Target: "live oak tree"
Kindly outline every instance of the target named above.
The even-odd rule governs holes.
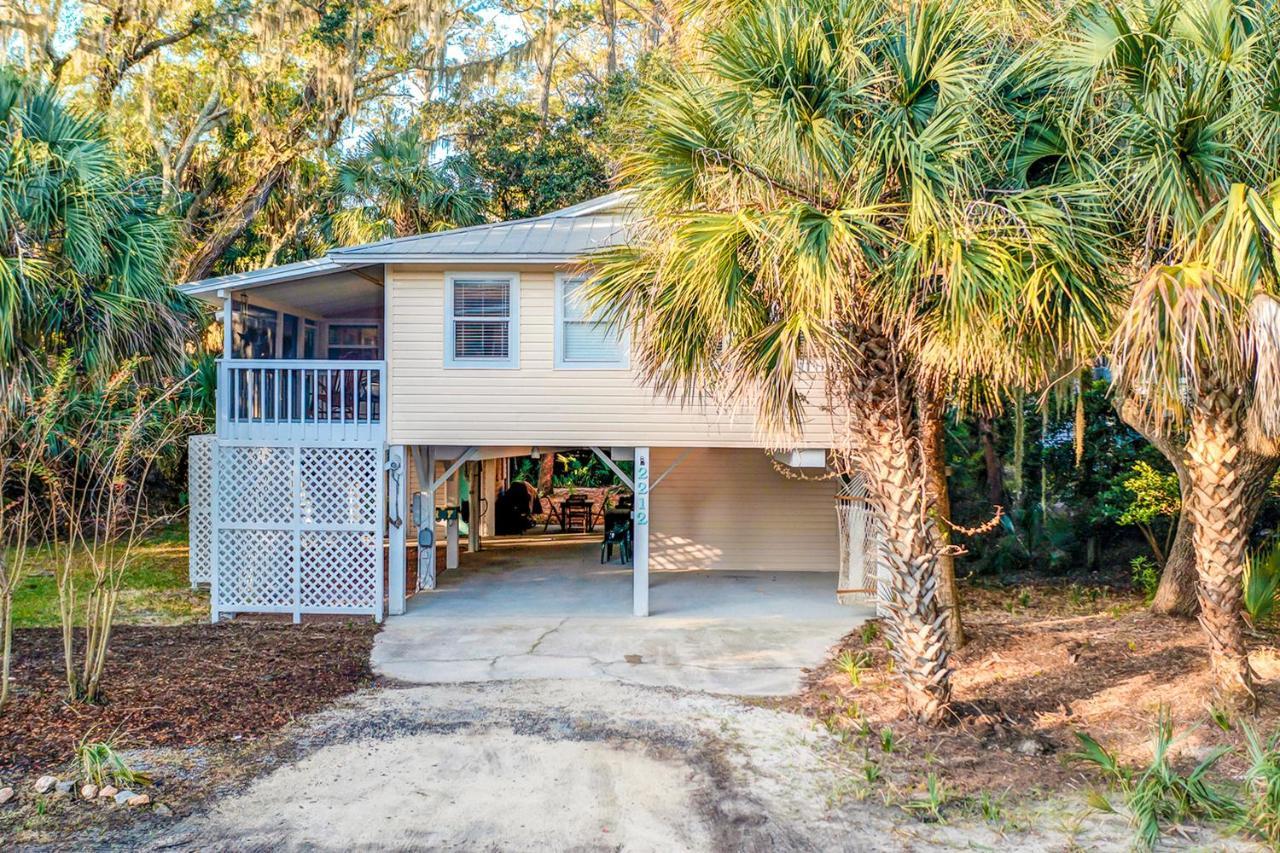
[[[724,3],[680,70],[642,92],[635,103],[636,139],[623,156],[623,184],[636,190],[638,220],[629,246],[603,254],[590,286],[597,308],[632,329],[638,367],[656,387],[671,394],[751,401],[781,445],[803,427],[805,405],[827,405],[843,464],[863,472],[883,528],[886,628],[911,713],[929,723],[943,719],[952,693],[946,610],[939,605],[939,560],[946,553],[925,433],[949,394],[971,399],[1002,386],[1039,387],[1097,352],[1110,314],[1108,282],[1097,274],[1106,265],[1102,194],[1095,185],[1029,187],[1006,168],[1020,126],[1001,99],[1006,44],[988,18],[967,4],[878,2],[873,0]]]
[[[1127,289],[1127,305],[1115,333],[1110,354],[1121,415],[1154,440],[1178,470],[1195,563],[1200,620],[1208,637],[1217,686],[1224,704],[1248,704],[1255,700],[1241,617],[1241,585],[1251,524],[1280,458],[1280,116],[1280,7],[1246,0],[1123,1],[1082,7],[1066,33],[1050,39],[1028,59],[1028,78],[1042,93],[1036,167],[1072,181],[1091,176],[1110,192],[1111,229],[1125,244],[1112,276]]]

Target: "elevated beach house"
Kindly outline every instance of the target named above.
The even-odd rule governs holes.
[[[183,291],[216,306],[226,336],[218,370],[216,433],[191,440],[191,580],[211,585],[213,618],[243,612],[322,613],[399,614],[416,588],[431,589],[433,574],[416,568],[417,519],[447,548],[439,571],[467,570],[467,554],[495,538],[497,497],[511,484],[512,459],[588,449],[606,462],[631,492],[629,560],[633,614],[649,614],[650,573],[696,570],[747,572],[829,572],[834,596],[845,544],[864,535],[839,523],[837,494],[850,485],[824,474],[832,426],[816,403],[797,446],[779,449],[762,436],[752,415],[708,401],[686,406],[654,395],[631,368],[628,338],[586,314],[577,295],[593,251],[626,240],[626,195],[614,194],[535,218],[439,232],[332,251],[323,258],[185,284]],[[843,566],[857,586],[860,545],[856,544]],[[459,495],[468,496],[468,517],[458,520]]]

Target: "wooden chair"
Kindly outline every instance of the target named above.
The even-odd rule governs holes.
[[[582,532],[590,532],[594,526],[592,509],[590,501],[584,496],[578,495],[570,495],[562,504],[560,509],[562,532],[569,532],[580,523]]]

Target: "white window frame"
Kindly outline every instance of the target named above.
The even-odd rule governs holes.
[[[494,272],[478,270],[473,272],[447,272],[445,276],[445,293],[444,312],[445,330],[444,351],[444,367],[452,369],[518,369],[520,365],[520,275],[514,272]],[[464,280],[481,279],[507,279],[510,289],[510,313],[507,320],[508,330],[508,357],[504,359],[485,359],[457,358],[455,352],[454,282],[458,279]]]
[[[554,313],[555,330],[554,335],[554,367],[558,370],[630,370],[630,343],[628,331],[623,330],[618,339],[620,352],[618,359],[607,361],[567,361],[564,356],[564,330],[565,326],[564,295],[564,282],[579,279],[585,280],[589,275],[579,273],[556,272],[555,276]]]

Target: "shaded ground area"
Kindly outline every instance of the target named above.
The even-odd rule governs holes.
[[[465,556],[463,568],[442,574],[438,589],[413,596],[406,615],[389,618],[372,652],[374,669],[380,675],[418,684],[535,678],[594,678],[739,695],[781,695],[797,691],[805,669],[820,665],[832,645],[873,613],[869,607],[844,607],[835,602],[836,574],[812,572],[654,572],[651,576],[651,617],[632,617],[632,568],[615,563],[601,564],[599,541],[534,536],[493,542],[487,550]]]
[[[1227,733],[1210,719],[1211,681],[1206,644],[1198,623],[1152,616],[1136,596],[1103,589],[1028,587],[1010,590],[965,590],[967,644],[954,659],[958,721],[941,731],[923,729],[906,720],[898,686],[888,670],[886,645],[872,627],[849,635],[840,650],[811,677],[805,691],[784,705],[811,717],[844,739],[851,750],[886,773],[912,774],[932,767],[953,793],[1009,792],[1018,798],[1096,781],[1092,773],[1065,758],[1078,747],[1074,732],[1085,731],[1133,765],[1150,761],[1153,723],[1161,706],[1169,706],[1177,732],[1184,734],[1175,747],[1185,763],[1194,764],[1216,745],[1232,745],[1237,751],[1218,766],[1222,775],[1233,775],[1243,770],[1242,736],[1237,726]],[[1251,636],[1251,661],[1257,674],[1262,710],[1251,722],[1266,735],[1280,728],[1280,651],[1274,631]],[[846,668],[850,658],[865,661],[855,685]],[[881,747],[884,736],[893,740],[892,753]]]
[[[248,741],[281,728],[285,724],[371,682],[368,656],[377,627],[370,620],[296,625],[244,621],[163,628],[122,626],[113,631],[105,679],[108,702],[101,706],[66,704],[61,635],[58,629],[21,629],[15,632],[12,702],[0,715],[0,783],[18,780],[31,773],[48,772],[72,758],[75,745],[90,732],[95,740],[117,739],[122,748],[198,745]]]

